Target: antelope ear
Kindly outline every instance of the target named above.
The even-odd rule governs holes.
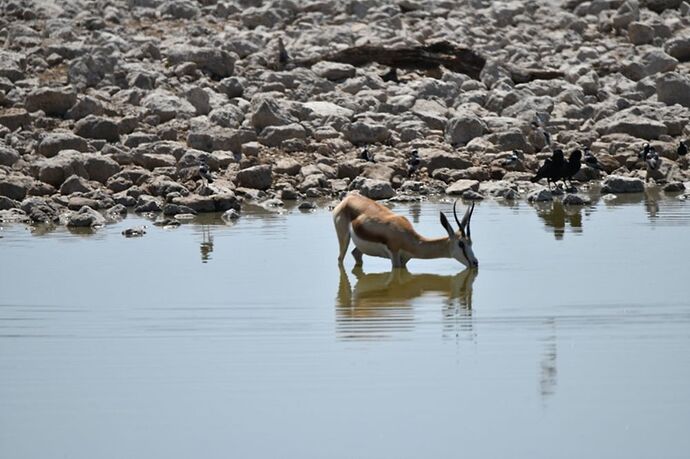
[[[442,225],[447,232],[449,237],[451,238],[455,237],[455,233],[450,224],[447,218],[443,212],[440,212],[440,221]]]

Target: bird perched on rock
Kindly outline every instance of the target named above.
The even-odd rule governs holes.
[[[399,83],[398,75],[397,74],[397,70],[395,67],[391,67],[388,72],[384,73],[386,74],[381,75],[382,81],[386,82],[390,81],[395,83]]]
[[[206,183],[210,184],[214,181],[209,168],[204,158],[200,158],[199,161],[199,166],[198,170],[200,178],[206,181]]]
[[[681,140],[677,149],[677,153],[680,157],[684,157],[686,156],[688,152],[688,148],[686,144]]]
[[[588,166],[593,168],[596,169],[601,169],[601,167],[597,159],[588,147],[584,147],[584,161]]]
[[[573,189],[572,182],[572,178],[581,168],[582,151],[576,148],[570,155],[567,161],[563,164],[561,174],[561,178],[564,184],[567,187],[566,181],[571,181],[570,186]]]
[[[657,170],[660,164],[660,160],[658,154],[654,148],[649,143],[645,143],[642,151],[639,156],[645,163],[648,172]]]
[[[411,152],[410,157],[407,162],[408,170],[408,177],[410,177],[415,173],[416,173],[421,163],[421,161],[419,157],[418,150],[414,149]]]
[[[278,63],[284,66],[289,60],[289,55],[286,49],[282,38],[278,38]]]
[[[534,184],[543,178],[546,178],[549,189],[551,188],[551,182],[556,183],[561,177],[563,167],[565,163],[564,158],[564,153],[560,148],[553,151],[551,158],[547,158],[538,170],[536,174],[531,180]]]
[[[510,167],[516,165],[519,161],[519,153],[517,150],[513,150],[511,155],[501,161],[501,165],[504,167]]]
[[[374,159],[373,154],[369,151],[368,147],[364,147],[361,152],[360,154],[360,158],[369,162],[375,162]]]
[[[541,131],[541,132],[544,137],[545,141],[545,145],[550,148],[551,146],[551,137],[550,133],[546,130],[545,125],[548,120],[543,116],[538,113],[535,115],[531,124],[533,128],[537,131]]]

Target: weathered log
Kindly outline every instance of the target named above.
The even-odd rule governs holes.
[[[456,45],[445,41],[441,41],[425,45],[410,47],[389,47],[366,45],[347,48],[321,57],[295,61],[294,64],[302,66],[311,66],[320,61],[328,61],[346,63],[356,66],[361,66],[374,62],[393,68],[430,70],[442,66],[451,71],[465,74],[474,79],[479,79],[480,74],[486,63],[486,59],[474,50]],[[562,77],[563,73],[558,71],[545,69],[528,69],[510,66],[511,77],[515,83],[523,83],[538,79],[552,79]]]
[[[457,46],[447,42],[439,42],[428,45],[422,45],[414,47],[397,47],[391,48],[380,46],[366,45],[348,48],[336,52],[319,58],[309,59],[295,62],[299,65],[310,66],[320,61],[328,61],[344,63],[360,66],[375,62],[386,66],[405,69],[433,69],[442,65],[452,71],[465,74],[477,80],[485,64],[485,59],[473,50]]]

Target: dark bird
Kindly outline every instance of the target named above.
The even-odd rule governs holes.
[[[642,151],[639,156],[644,161],[648,171],[650,170],[654,171],[657,170],[660,164],[660,160],[658,154],[655,149],[651,147],[649,143],[645,143]]]
[[[591,150],[587,147],[585,147],[584,152],[584,162],[590,167],[596,169],[601,169],[601,167],[596,157],[592,154]]]
[[[551,188],[551,182],[556,183],[561,177],[563,167],[565,163],[564,158],[564,153],[560,148],[553,151],[551,158],[547,158],[538,170],[536,174],[531,180],[534,184],[543,178],[546,178],[549,189]]]
[[[411,155],[407,162],[408,170],[408,177],[411,177],[418,169],[421,163],[417,149],[411,150]]]
[[[213,181],[214,181],[209,168],[206,162],[203,158],[200,158],[199,163],[199,168],[198,170],[200,178],[204,180],[209,184],[213,183]]]
[[[360,154],[360,158],[369,162],[375,162],[374,159],[373,154],[369,151],[368,147],[364,147],[361,152]]]
[[[686,144],[681,140],[677,149],[677,154],[681,157],[682,157],[686,156],[688,152],[688,148]]]
[[[562,166],[561,178],[567,187],[566,181],[571,181],[570,186],[572,189],[572,177],[580,170],[581,166],[582,153],[580,149],[575,149],[570,155],[567,161]]]
[[[289,55],[286,49],[283,41],[282,38],[278,38],[278,62],[283,65],[285,65],[289,60]]]
[[[549,133],[545,130],[544,129],[543,133],[547,147],[551,145],[551,137]]]
[[[391,81],[395,83],[399,83],[399,81],[397,73],[397,69],[393,67],[391,67],[388,72],[384,73],[386,74],[381,75],[382,80],[385,82]]]

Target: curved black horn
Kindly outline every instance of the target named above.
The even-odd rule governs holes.
[[[462,224],[458,218],[458,214],[455,210],[455,208],[458,204],[458,203],[457,199],[453,204],[453,215],[455,218],[455,223],[457,223],[459,228],[460,228],[460,231],[462,231]]]
[[[466,233],[468,238],[471,238],[470,224],[474,209],[475,205],[474,201],[469,209],[468,207],[466,225]]]

